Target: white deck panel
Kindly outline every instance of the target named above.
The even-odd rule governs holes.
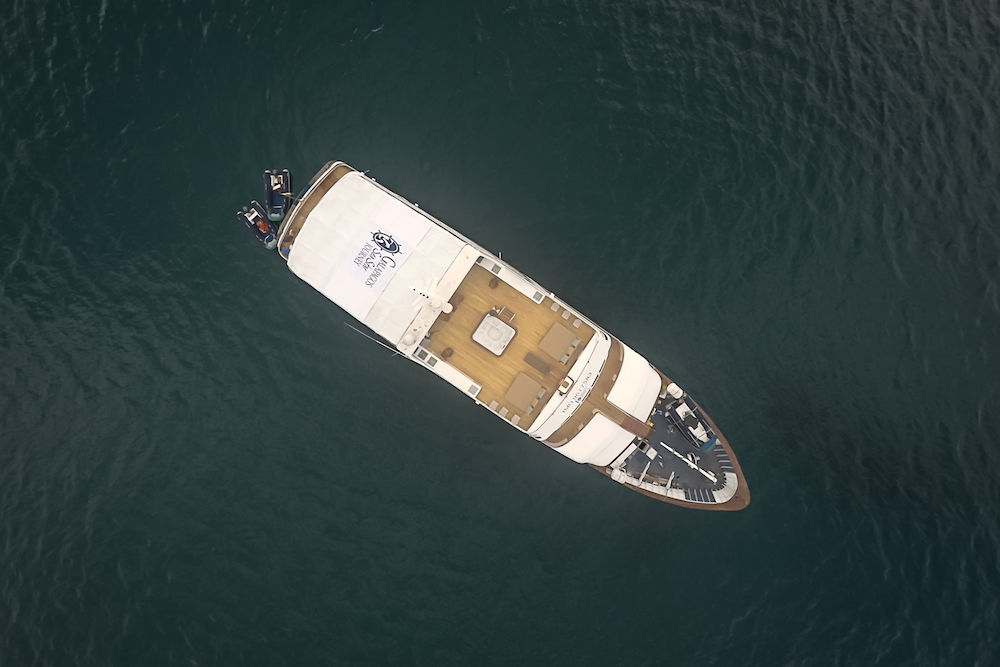
[[[425,291],[434,287],[465,245],[463,240],[431,222],[427,217],[385,192],[358,172],[352,172],[341,178],[323,197],[310,214],[297,237],[288,260],[289,268],[301,278],[356,318],[391,342],[397,342],[423,305],[413,288]]]
[[[635,436],[599,413],[594,415],[590,422],[575,436],[566,443],[554,450],[579,463],[590,463],[600,466],[606,466],[616,459],[633,440]]]
[[[415,290],[437,292],[436,286],[465,246],[465,242],[442,228],[435,226],[429,229],[412,254],[396,272],[363,321],[367,325],[393,343],[397,344],[409,325],[427,302]]]
[[[641,421],[646,421],[650,414],[660,391],[661,385],[660,377],[652,368],[646,359],[623,344],[624,357],[621,369],[612,388],[608,394],[607,399],[622,410]]]

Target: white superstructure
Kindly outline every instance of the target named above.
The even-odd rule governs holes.
[[[294,273],[384,339],[407,358],[431,371],[514,426],[569,458],[621,476],[630,457],[640,447],[646,452],[657,406],[666,398],[667,379],[642,357],[552,294],[483,248],[363,174],[341,163],[331,163],[319,173],[281,228],[279,250]],[[662,496],[678,496],[667,492],[675,477],[662,489],[646,479],[650,463],[638,481]]]

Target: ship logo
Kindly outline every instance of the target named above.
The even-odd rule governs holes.
[[[372,234],[373,242],[385,251],[391,254],[395,254],[400,252],[401,248],[391,235],[379,231]]]

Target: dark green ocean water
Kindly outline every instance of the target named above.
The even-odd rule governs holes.
[[[0,13],[0,580],[0,665],[564,665],[996,665],[1000,660],[1000,362],[1000,7],[996,1],[620,2],[400,3],[47,2],[12,0]],[[346,315],[294,276],[235,223],[233,211],[259,193],[261,169],[288,166],[302,185],[326,160],[344,159],[493,250],[604,325],[692,391],[729,436],[751,485],[752,504],[739,514],[684,510],[645,499],[519,434],[447,386],[345,328]]]

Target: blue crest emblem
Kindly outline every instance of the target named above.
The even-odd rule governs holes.
[[[393,237],[380,231],[379,231],[372,234],[373,242],[385,251],[391,254],[399,253],[401,249],[399,244],[395,241]]]

